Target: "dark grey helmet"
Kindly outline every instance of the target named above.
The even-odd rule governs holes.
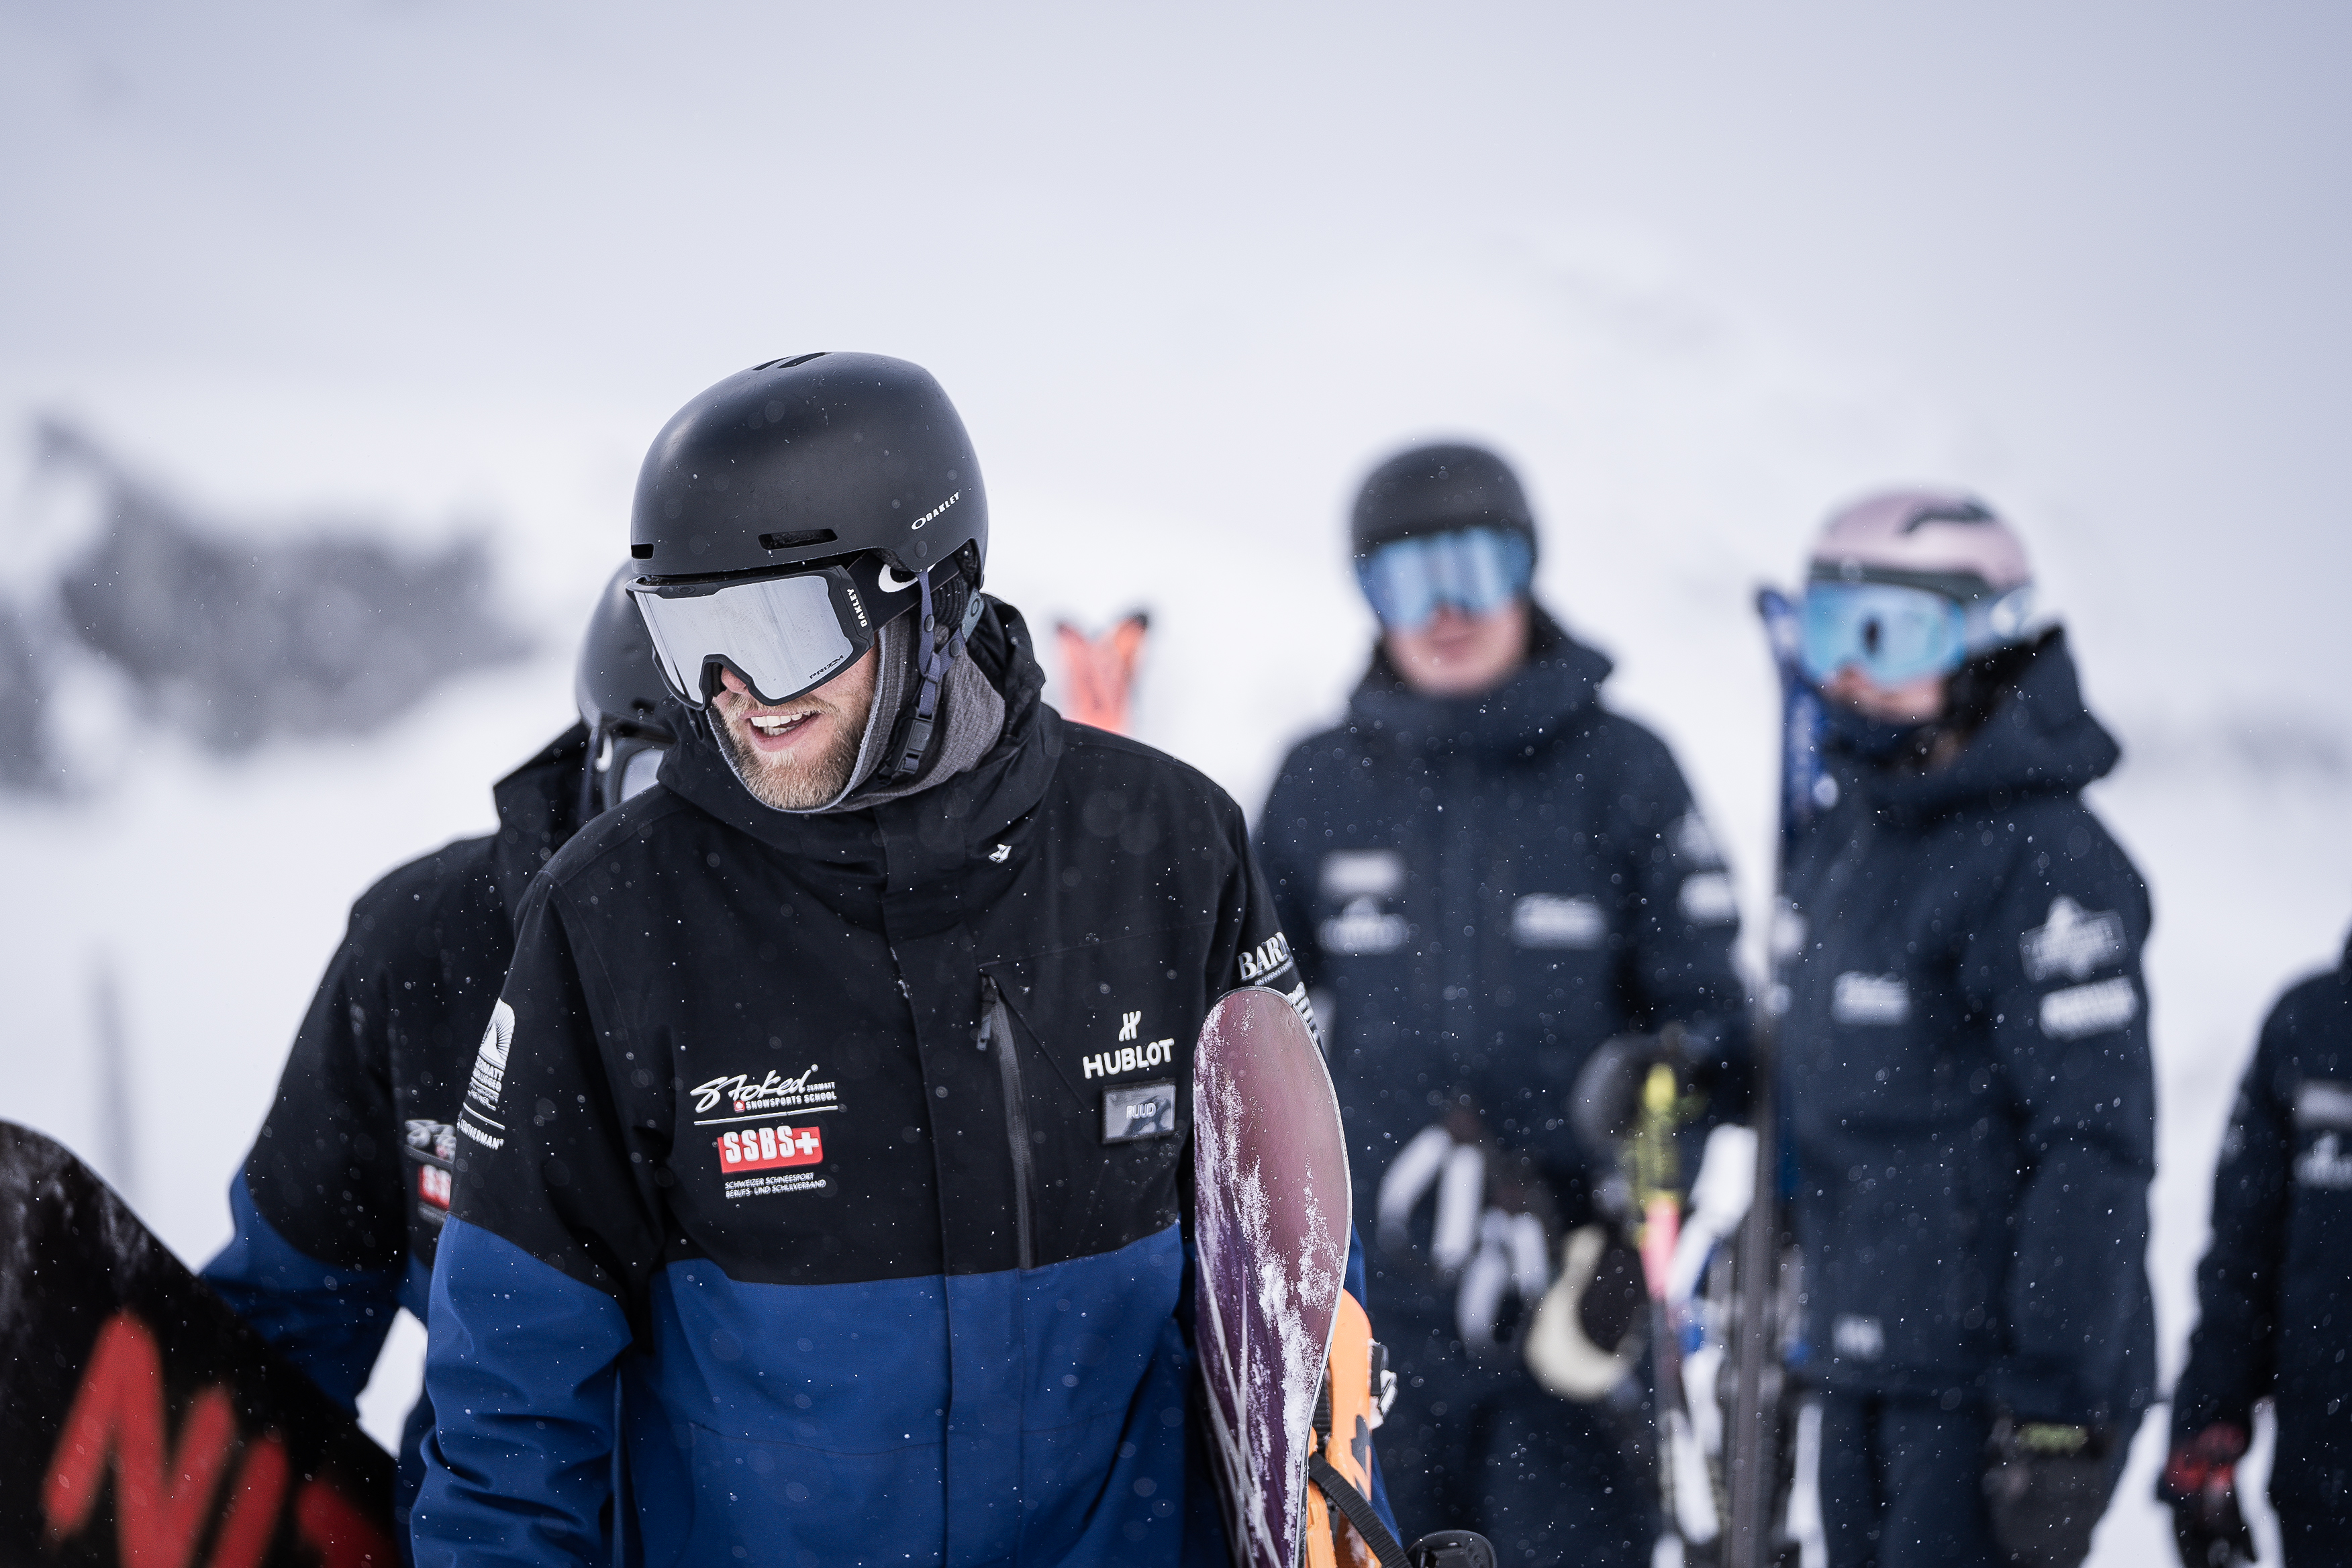
[[[1538,546],[1533,517],[1517,476],[1500,458],[1485,448],[1458,442],[1412,447],[1383,461],[1364,481],[1352,511],[1350,533],[1352,556],[1360,564],[1377,547],[1402,539],[1480,526],[1517,533],[1527,539],[1532,558]]]
[[[617,804],[651,784],[662,753],[676,743],[675,715],[645,622],[625,586],[636,575],[633,564],[625,563],[615,572],[596,602],[575,666],[575,704],[590,732],[589,773],[584,816]]]

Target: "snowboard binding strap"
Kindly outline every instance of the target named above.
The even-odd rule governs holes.
[[[1369,1319],[1351,1295],[1340,1295],[1328,1354],[1317,1398],[1307,1466],[1305,1535],[1305,1568],[1366,1568],[1367,1557],[1380,1568],[1407,1568],[1408,1557],[1370,1501],[1370,1433],[1385,1415],[1385,1352],[1371,1337]],[[1352,1535],[1341,1530],[1341,1520],[1352,1528]]]

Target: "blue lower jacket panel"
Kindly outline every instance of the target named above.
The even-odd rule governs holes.
[[[434,1287],[427,1384],[440,1426],[426,1447],[430,1472],[415,1517],[418,1563],[609,1561],[613,1381],[620,1379],[628,1525],[624,1559],[633,1563],[1177,1564],[1184,1551],[1187,1354],[1176,1314],[1184,1263],[1175,1226],[1112,1252],[1029,1271],[811,1287],[740,1284],[705,1260],[671,1265],[652,1286],[649,1343],[635,1347],[618,1305],[491,1234],[453,1219],[441,1236]]]
[[[262,1337],[288,1356],[347,1411],[353,1409],[399,1305],[410,1304],[398,1289],[400,1277],[394,1269],[370,1271],[334,1268],[301,1252],[259,1213],[241,1172],[229,1189],[235,1236],[204,1268],[201,1277]],[[413,1304],[420,1311],[425,1304],[421,1295]]]

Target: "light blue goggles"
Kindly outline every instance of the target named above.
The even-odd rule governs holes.
[[[1802,663],[1809,678],[1822,683],[1847,667],[1857,668],[1878,686],[1896,686],[1925,677],[1951,673],[1973,654],[2014,639],[2024,630],[2032,602],[2030,586],[1968,605],[1929,589],[1884,583],[1817,580],[1808,584],[1802,605]]]
[[[1357,566],[1360,584],[1383,627],[1410,632],[1425,625],[1443,606],[1450,606],[1471,617],[1490,615],[1527,591],[1532,576],[1533,552],[1529,541],[1517,532],[1484,528],[1473,528],[1396,541],[1377,548]]]

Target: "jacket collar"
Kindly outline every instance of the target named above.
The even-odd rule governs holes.
[[[684,737],[662,763],[658,782],[711,816],[793,858],[887,872],[889,891],[909,890],[967,867],[974,854],[1027,814],[1044,795],[1062,748],[1060,719],[1042,700],[1045,674],[1035,660],[1026,623],[1015,609],[992,598],[966,646],[978,669],[1005,700],[1003,731],[979,763],[931,788],[866,809],[813,815],[780,812],[763,805],[736,779],[703,720],[684,725]]]
[[[1968,807],[2033,796],[2074,795],[2112,770],[2120,759],[2120,745],[2086,709],[2063,630],[2048,635],[1990,718],[1949,763],[1924,773],[1900,767],[1857,768],[1846,759],[1869,804],[1894,820],[1921,822]]]
[[[1611,659],[1574,639],[1540,605],[1530,605],[1529,658],[1496,688],[1473,697],[1433,697],[1415,692],[1399,676],[1381,647],[1376,647],[1370,668],[1350,700],[1348,718],[1359,733],[1382,735],[1404,750],[1472,752],[1498,756],[1524,755],[1580,724],[1596,705],[1599,689],[1612,668]]]
[[[499,892],[510,919],[520,905],[530,879],[583,825],[590,735],[584,724],[576,723],[493,786],[499,824],[492,847],[493,872]]]

